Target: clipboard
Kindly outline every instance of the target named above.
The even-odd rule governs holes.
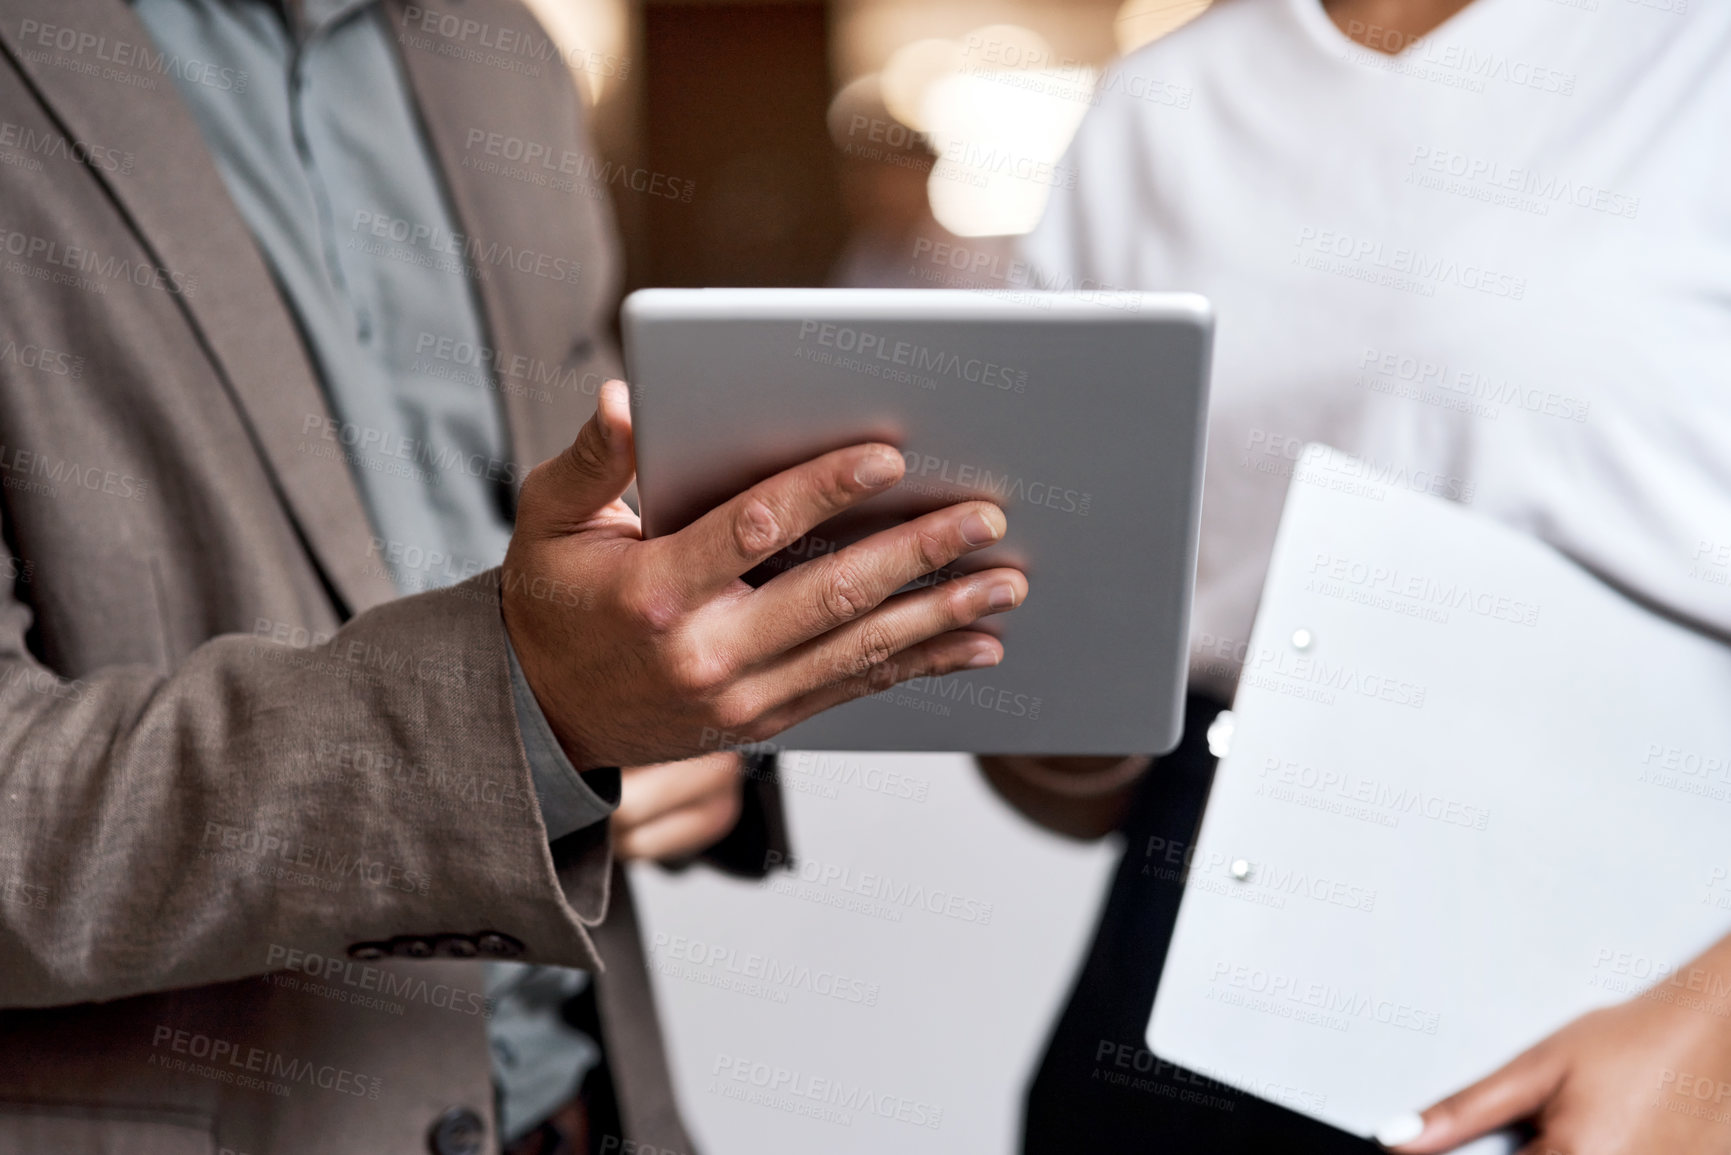
[[[1688,962],[1731,929],[1731,648],[1635,604],[1540,541],[1439,499],[1384,483],[1333,449],[1309,446],[1295,472],[1234,708],[1229,752],[1218,766],[1146,1038],[1154,1054],[1362,1137],[1477,1080],[1581,1014],[1653,990],[1652,998],[1688,998]]]

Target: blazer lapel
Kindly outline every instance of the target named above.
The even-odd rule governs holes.
[[[611,311],[622,271],[605,184],[587,186],[591,196],[506,179],[473,162],[487,157],[472,148],[475,133],[493,130],[521,133],[550,148],[583,144],[582,107],[562,57],[522,3],[467,0],[452,8],[445,0],[384,0],[383,7],[431,149],[444,179],[454,215],[485,273],[475,281],[485,329],[496,351],[496,365],[529,365],[531,373],[558,375],[576,363],[590,364],[607,339],[595,330]],[[544,385],[539,391],[554,398],[550,406],[517,380],[499,379],[514,460],[528,466],[564,448],[593,409],[597,382],[565,379],[563,385]],[[424,27],[437,24],[447,6],[469,26],[523,37],[509,42],[536,46],[518,62],[536,71],[519,75],[467,59],[474,54],[440,49],[475,47],[463,41],[450,45]],[[580,264],[582,273],[573,281],[536,275],[497,257],[501,252],[516,254],[519,265],[532,267],[548,258]],[[591,174],[597,171],[593,157],[585,152],[573,167]]]
[[[155,45],[128,5],[118,0],[12,0],[0,32],[0,46],[14,57],[71,139],[128,142],[139,163],[125,175],[93,169],[157,264],[193,286],[176,297],[210,356],[312,555],[349,612],[357,612],[396,596],[389,579],[367,564],[371,525],[345,463],[313,453],[322,445],[310,416],[328,417],[328,408],[294,321],[225,186],[200,132],[168,72],[124,64]],[[42,45],[43,28],[70,29],[78,47],[66,52]],[[132,83],[102,77],[103,71],[123,73]]]

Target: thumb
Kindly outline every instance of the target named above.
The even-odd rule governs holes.
[[[1538,1113],[1560,1088],[1566,1068],[1557,1049],[1542,1042],[1484,1079],[1439,1102],[1420,1115],[1412,1114],[1393,1119],[1377,1130],[1378,1142],[1406,1155],[1429,1155],[1450,1151],[1463,1144]]]
[[[533,534],[550,537],[565,536],[576,531],[626,493],[636,469],[627,385],[618,379],[606,381],[599,390],[596,411],[565,450],[535,468],[526,476],[518,506],[517,527]]]

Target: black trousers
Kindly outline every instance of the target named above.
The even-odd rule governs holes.
[[[1143,777],[1122,830],[1128,842],[1086,959],[1027,1095],[1023,1149],[1026,1155],[1118,1155],[1274,1153],[1281,1155],[1364,1155],[1381,1147],[1169,1063],[1148,1052],[1144,1037],[1178,910],[1184,866],[1201,820],[1215,764],[1206,746],[1206,730],[1222,706],[1194,695],[1188,703],[1183,743]]]

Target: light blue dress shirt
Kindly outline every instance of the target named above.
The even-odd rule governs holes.
[[[508,438],[496,395],[477,379],[431,375],[413,348],[417,335],[431,332],[483,348],[479,310],[467,275],[413,242],[417,225],[436,236],[459,233],[377,0],[134,0],[134,8],[162,50],[235,68],[248,82],[228,92],[176,77],[230,192],[299,324],[348,454],[348,463],[374,527],[376,559],[404,594],[446,585],[500,563],[509,539],[513,480],[520,467],[506,459]],[[496,1006],[489,1025],[504,1140],[509,1142],[570,1098],[599,1053],[594,1041],[564,1025],[558,1008],[589,980],[581,971],[492,962],[486,980]],[[509,659],[519,725],[550,839],[607,819],[618,800],[617,770],[580,776],[559,748],[512,652]],[[383,219],[410,239],[379,238],[373,226]]]

